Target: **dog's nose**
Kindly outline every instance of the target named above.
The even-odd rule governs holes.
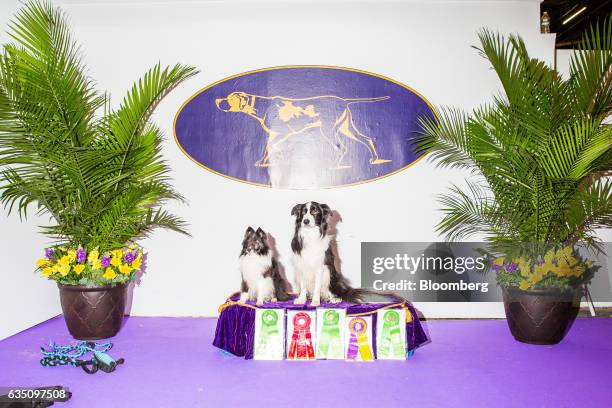
[[[310,223],[309,219],[304,219],[303,222],[306,226],[307,225]]]

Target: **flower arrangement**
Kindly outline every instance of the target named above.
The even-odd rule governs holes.
[[[98,248],[88,251],[83,247],[73,248],[61,247],[49,248],[45,249],[45,256],[37,261],[36,266],[42,275],[61,284],[68,285],[83,285],[89,287],[111,285],[130,282],[136,278],[137,272],[141,270],[143,262],[142,258],[143,254],[141,247],[132,244],[127,247],[114,250],[100,254]]]
[[[544,256],[519,256],[509,259],[498,257],[492,260],[491,269],[497,273],[497,283],[504,287],[518,287],[523,290],[536,289],[557,288],[561,290],[571,290],[591,279],[596,268],[590,260],[584,260],[572,246],[565,246],[558,249],[552,248],[546,252]]]

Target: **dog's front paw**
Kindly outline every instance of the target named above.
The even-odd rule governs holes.
[[[310,305],[315,307],[320,306],[320,299],[315,299],[313,298],[310,304]]]
[[[256,302],[256,306],[262,306],[264,303],[264,301],[262,300],[257,300]]]
[[[306,303],[306,298],[304,297],[299,297],[294,300],[294,304],[302,305]]]
[[[274,297],[270,299],[270,302],[277,302],[278,301],[276,297]]]
[[[248,294],[246,293],[241,293],[238,302],[239,303],[245,304],[248,299]]]
[[[336,304],[341,302],[341,299],[336,297],[330,297],[329,299],[329,303]]]

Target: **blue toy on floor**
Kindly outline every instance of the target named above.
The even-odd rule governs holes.
[[[114,360],[107,352],[113,347],[113,343],[109,342],[100,344],[89,341],[81,341],[75,345],[61,346],[56,344],[50,340],[48,351],[41,347],[41,351],[44,357],[40,361],[41,365],[51,367],[61,365],[72,365],[76,367],[81,367],[87,374],[93,374],[100,370],[109,373],[115,370],[117,366],[124,363],[124,358]],[[91,359],[87,360],[80,359],[88,353],[92,353]]]

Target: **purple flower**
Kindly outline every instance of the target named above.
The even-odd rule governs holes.
[[[124,259],[128,264],[131,264],[134,260],[136,257],[135,253],[131,251],[125,254]]]
[[[510,273],[513,273],[518,267],[518,265],[516,263],[512,262],[506,265],[506,271]]]
[[[107,268],[110,264],[110,256],[108,255],[106,255],[101,258],[100,263],[103,268]]]
[[[85,261],[86,257],[86,250],[82,248],[78,248],[76,252],[76,259],[78,263],[82,263]]]
[[[45,251],[45,257],[48,259],[52,259],[54,256],[54,250],[51,248],[46,248]]]
[[[544,264],[544,260],[540,257],[539,257],[536,262],[538,264],[536,265],[542,266],[540,265]]]
[[[501,270],[501,265],[493,264],[492,265],[492,269],[496,272],[500,272]]]

